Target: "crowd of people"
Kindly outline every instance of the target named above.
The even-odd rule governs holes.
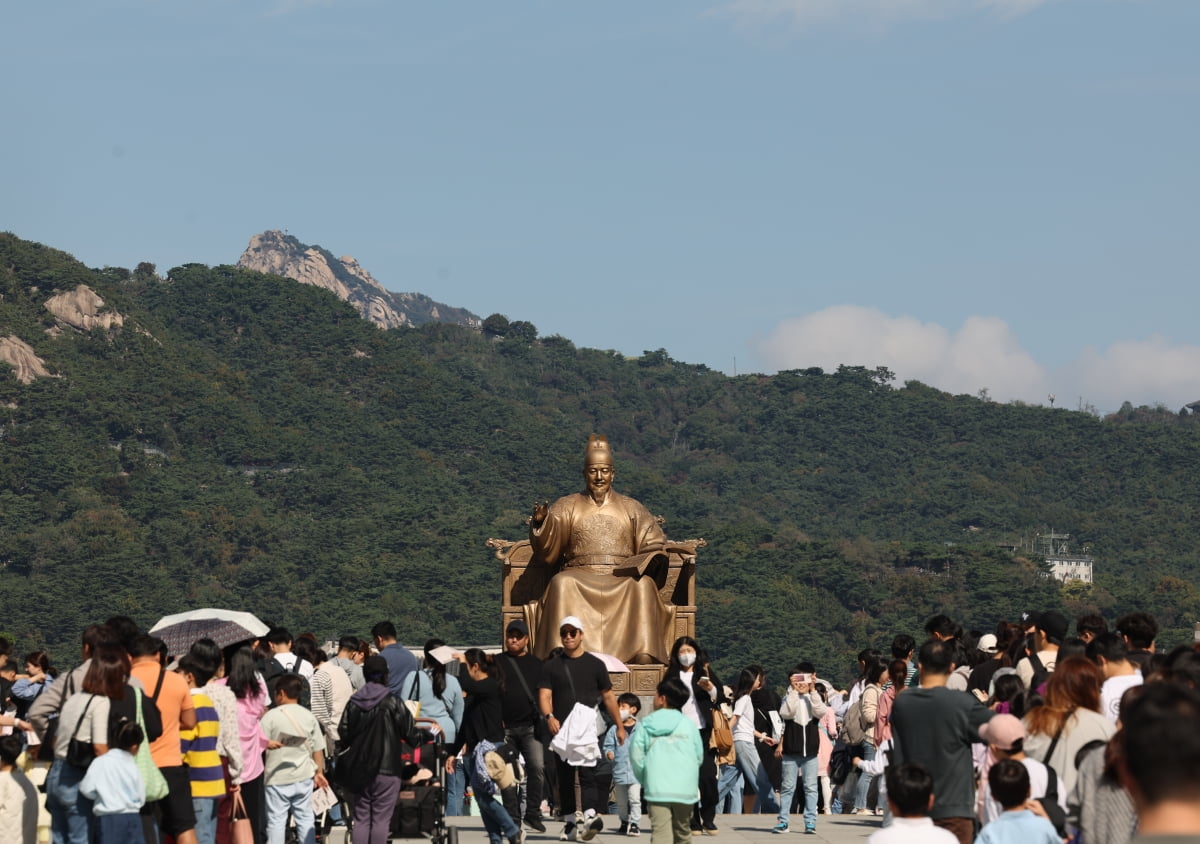
[[[165,840],[201,844],[241,840],[282,844],[287,834],[312,844],[321,828],[346,825],[355,844],[389,840],[402,787],[435,783],[444,814],[477,813],[493,844],[521,844],[527,834],[547,834],[551,818],[562,823],[559,841],[590,841],[604,830],[636,838],[648,823],[655,844],[718,834],[720,815],[765,814],[774,832],[815,832],[821,814],[868,815],[876,844],[936,841],[991,844],[1082,841],[1088,844],[1193,840],[1200,834],[1200,651],[1186,646],[1159,654],[1155,620],[1142,612],[1123,616],[1111,629],[1099,615],[1069,620],[1053,611],[1027,614],[979,635],[940,615],[927,621],[923,645],[902,633],[887,648],[859,652],[856,683],[839,690],[810,659],[797,659],[778,689],[758,664],[743,668],[732,685],[723,685],[699,641],[677,639],[652,700],[614,692],[607,664],[588,650],[584,621],[569,615],[558,623],[559,645],[545,661],[531,654],[525,621],[509,622],[500,652],[455,651],[436,638],[425,643],[421,659],[399,642],[395,624],[381,620],[365,639],[351,634],[321,648],[316,637],[276,627],[260,639],[226,645],[201,638],[179,654],[123,616],[84,629],[80,664],[61,674],[43,650],[16,657],[10,642],[0,641],[0,844],[37,842],[40,812],[48,813],[52,841],[74,844]]]

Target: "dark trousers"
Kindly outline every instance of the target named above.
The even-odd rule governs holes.
[[[525,781],[523,787],[525,794],[525,802],[524,817],[537,818],[541,816],[540,806],[543,798],[545,779],[545,750],[542,744],[535,739],[533,725],[509,728],[505,731],[508,742],[518,749],[524,758]],[[521,821],[519,805],[516,809],[506,805],[517,824]]]
[[[378,774],[363,791],[354,795],[353,806],[353,841],[357,844],[387,844],[392,816],[401,786],[401,779],[397,776]]]
[[[137,841],[142,838],[142,827],[140,814],[136,812],[118,814],[100,815],[96,816],[97,844],[126,844]]]
[[[255,844],[263,844],[266,840],[265,787],[265,772],[253,780],[241,783],[240,790],[253,831]]]
[[[704,826],[711,827],[715,825],[715,817],[719,794],[717,776],[716,751],[710,748],[711,726],[700,730],[704,751],[704,755],[699,774],[699,783],[700,801],[694,808],[692,824],[693,828]]]
[[[581,808],[586,809],[596,806],[597,792],[595,769],[591,767],[574,767],[558,759],[557,765],[560,801],[564,821],[573,823],[573,816],[580,806],[576,804],[575,779],[578,774]]]

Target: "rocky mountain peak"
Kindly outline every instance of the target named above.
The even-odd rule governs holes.
[[[395,293],[388,290],[351,256],[336,257],[320,246],[303,244],[296,238],[278,230],[270,230],[252,237],[247,248],[236,263],[240,267],[281,276],[326,289],[352,305],[370,322],[387,329],[439,321],[479,327],[482,323],[479,317],[466,310],[441,304],[420,293]]]

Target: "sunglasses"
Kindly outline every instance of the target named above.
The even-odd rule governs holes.
[[[518,639],[523,638],[528,634],[515,630],[506,632],[506,637],[512,639]]]
[[[581,634],[583,632],[580,630],[569,628],[564,628],[560,630],[560,638],[570,638]]]

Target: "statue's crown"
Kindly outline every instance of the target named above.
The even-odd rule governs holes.
[[[585,457],[584,464],[587,465],[601,463],[612,466],[612,454],[606,436],[593,434],[589,438],[585,452]]]

